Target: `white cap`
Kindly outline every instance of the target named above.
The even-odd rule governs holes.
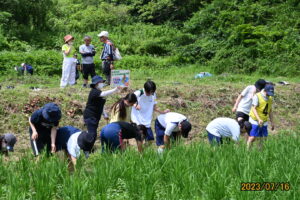
[[[98,35],[98,37],[103,37],[103,36],[108,38],[109,34],[107,31],[101,31]]]
[[[22,63],[21,66],[24,67],[25,63]]]

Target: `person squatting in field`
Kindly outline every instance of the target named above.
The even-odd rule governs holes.
[[[106,101],[106,97],[118,92],[121,87],[117,87],[113,89],[106,91],[101,91],[104,85],[105,79],[104,81],[102,77],[95,75],[92,79],[92,83],[90,84],[91,90],[89,94],[85,109],[83,114],[84,120],[84,122],[87,127],[88,133],[90,137],[89,142],[93,145],[96,139],[97,135],[97,130],[102,113],[104,116],[104,118],[108,120],[108,116],[104,110],[104,106]]]
[[[73,45],[74,37],[70,35],[66,35],[64,38],[65,43],[62,47],[63,57],[64,57],[63,62],[62,74],[60,86],[62,88],[66,87],[69,83],[69,85],[73,85],[75,84],[76,70],[76,61],[77,59],[75,58],[76,50],[74,46]]]
[[[98,35],[100,42],[102,42],[104,47],[100,58],[102,61],[102,71],[104,75],[105,75],[107,80],[107,84],[110,85],[111,79],[111,70],[115,69],[114,68],[113,62],[114,60],[113,49],[114,51],[114,45],[110,39],[109,41],[109,34],[107,31],[103,31],[98,34]]]
[[[214,145],[215,144],[219,144],[217,145],[223,144],[223,138],[230,138],[236,142],[240,141],[239,140],[240,134],[243,133],[247,132],[249,134],[251,130],[251,124],[247,121],[240,120],[240,121],[235,120],[235,119],[220,117],[221,118],[217,118],[212,121],[207,125],[206,130],[208,134],[208,139],[210,144]]]
[[[14,146],[17,141],[17,138],[13,135],[15,134],[10,133],[6,133],[6,134],[0,136],[0,143],[1,147],[0,154],[4,154],[4,155],[8,156],[8,152],[13,152],[14,150]]]
[[[252,125],[252,129],[249,136],[247,143],[248,150],[250,148],[252,143],[258,138],[260,139],[259,147],[262,148],[262,144],[264,139],[268,136],[268,118],[270,119],[271,125],[271,130],[274,130],[274,124],[272,107],[274,92],[274,86],[271,84],[267,84],[263,90],[255,95],[252,102],[252,107],[250,113],[250,117],[249,121]]]
[[[190,123],[184,115],[177,113],[173,112],[169,112],[165,114],[160,114],[155,121],[156,142],[157,146],[159,147],[158,152],[162,152],[164,148],[169,148],[170,146],[170,138],[176,140],[182,136],[182,137],[187,138],[189,133],[190,132],[192,127]]]
[[[67,153],[68,157],[73,165],[74,167],[76,164],[77,160],[80,155],[80,150],[83,150],[87,159],[89,157],[89,153],[93,146],[92,145],[89,141],[89,136],[87,132],[86,131],[82,131],[72,126],[66,126],[58,129],[57,132],[56,143],[57,151],[64,151]]]
[[[89,36],[85,36],[84,39],[83,39],[85,44],[81,45],[79,48],[79,53],[81,54],[82,58],[82,71],[84,80],[83,87],[85,87],[86,88],[88,84],[88,77],[90,74],[91,78],[96,75],[95,70],[95,66],[93,57],[95,56],[96,52],[94,47],[91,43],[91,37]]]
[[[18,75],[24,75],[26,71],[27,74],[33,75],[33,73],[34,71],[32,66],[26,63],[22,63],[21,66],[22,67],[15,66],[15,70],[17,71]]]
[[[57,132],[57,128],[59,124],[59,120],[61,119],[61,111],[57,104],[53,103],[49,103],[45,105],[41,108],[42,109],[37,110],[33,113],[29,119],[30,128],[29,129],[31,146],[34,154],[36,157],[40,152],[40,151],[44,149],[46,145],[46,151],[48,155],[50,153],[48,152],[54,153],[56,150],[56,146],[55,144]]]
[[[111,118],[110,123],[114,122],[123,121],[130,123],[131,121],[131,107],[137,103],[137,96],[133,93],[128,93],[124,98],[120,98],[115,104],[114,103],[111,109],[112,110],[111,114]]]
[[[142,153],[143,147],[142,149],[143,140],[145,139],[146,135],[146,127],[143,125],[138,125],[138,127],[135,123],[131,123],[120,121],[118,122],[114,122],[109,124],[102,128],[100,135],[100,137],[102,148],[102,152],[106,152],[104,151],[107,150],[111,152],[113,152],[119,149],[123,151],[127,148],[127,143],[123,141],[134,138],[135,138],[137,145],[138,151]]]
[[[152,132],[151,125],[153,115],[153,111],[155,111],[161,114],[164,114],[170,112],[169,108],[163,111],[162,111],[157,108],[156,95],[155,90],[156,92],[156,85],[153,81],[149,80],[144,84],[144,88],[140,90],[135,91],[134,93],[137,97],[137,104],[136,104],[132,107],[131,118],[132,122],[136,123],[138,125],[143,125],[146,127],[147,131],[146,141],[154,141],[153,130]]]

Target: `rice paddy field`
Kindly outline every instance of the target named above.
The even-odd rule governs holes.
[[[0,77],[2,88],[0,92],[0,133],[11,132],[15,133],[18,139],[14,152],[7,157],[2,156],[0,160],[0,199],[35,199],[39,200],[50,199],[72,200],[77,199],[146,200],[151,199],[164,200],[237,199],[299,199],[300,193],[300,128],[300,100],[300,80],[296,78],[290,79],[283,77],[267,77],[224,74],[202,79],[195,79],[194,75],[207,69],[194,66],[189,66],[185,68],[171,68],[167,70],[136,70],[131,73],[131,90],[140,89],[149,77],[157,83],[158,106],[163,109],[168,108],[173,111],[186,115],[191,121],[193,128],[188,139],[184,139],[162,154],[157,153],[155,145],[148,145],[142,155],[138,153],[134,145],[123,153],[109,154],[101,154],[99,140],[96,144],[96,150],[88,160],[81,156],[74,171],[69,171],[68,162],[62,152],[52,156],[41,155],[38,159],[33,157],[29,146],[28,125],[28,118],[33,111],[49,101],[57,102],[62,109],[63,115],[60,126],[72,125],[81,129],[85,129],[82,118],[82,113],[90,90],[81,88],[81,79],[75,87],[70,87],[63,90],[59,89],[59,77],[54,76],[12,77]],[[275,124],[275,131],[271,131],[262,149],[255,148],[247,150],[244,139],[238,144],[231,143],[216,147],[212,147],[208,144],[205,129],[206,125],[213,119],[217,117],[235,117],[231,110],[237,96],[246,86],[255,82],[259,78],[264,78],[275,83],[282,80],[289,81],[290,85],[282,86],[278,84],[275,88],[274,110]],[[108,99],[106,110],[108,110],[112,103],[125,94],[124,92]],[[101,121],[98,131],[105,125],[106,121]],[[39,91],[30,90],[30,87],[40,87]],[[5,89],[8,85],[13,85],[15,89]]]

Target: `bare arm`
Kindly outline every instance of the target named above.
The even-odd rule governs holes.
[[[243,96],[240,94],[236,100],[234,107],[232,108],[232,112],[234,112],[235,113],[240,102]]]
[[[142,143],[141,141],[136,141],[137,143],[137,147],[139,152],[142,153],[143,152],[143,148]]]
[[[74,46],[69,46],[69,48],[67,50],[63,51],[66,56],[68,56],[70,54],[71,50],[73,47]]]
[[[170,136],[166,135],[164,135],[164,145],[166,148],[170,148]]]
[[[29,123],[32,130],[32,134],[31,138],[32,140],[36,140],[38,138],[38,134],[35,127],[31,121],[31,117],[29,117]]]
[[[126,145],[124,141],[123,140],[122,138],[120,145],[120,149],[123,151],[125,151],[126,147]]]
[[[271,124],[271,130],[274,130],[275,128],[273,115],[272,108],[269,114],[269,116]]]
[[[78,159],[70,155],[70,158],[74,168],[75,168],[77,160]]]
[[[156,104],[155,104],[153,109],[155,109],[153,110],[161,114],[165,114],[169,112],[171,111],[168,109],[167,109],[163,111],[162,111],[158,108]]]
[[[55,153],[56,149],[56,145],[55,144],[57,132],[57,127],[55,126],[56,127],[52,127],[51,132],[51,153]]]

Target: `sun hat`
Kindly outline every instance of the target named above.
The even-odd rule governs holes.
[[[95,75],[94,77],[93,75],[92,82],[90,85],[91,88],[94,88],[97,83],[101,82],[105,82],[107,80],[105,80],[101,77],[97,75]]]
[[[103,37],[103,36],[108,38],[109,34],[107,31],[101,31],[98,35],[98,37]]]
[[[266,81],[264,79],[260,79],[255,82],[255,86],[258,90],[262,90],[265,86],[266,85]]]
[[[7,150],[10,151],[14,151],[14,146],[17,140],[17,139],[13,134],[9,133],[5,134],[4,135],[4,140],[6,141],[7,145]]]
[[[60,120],[61,118],[61,111],[57,104],[53,103],[49,103],[45,105],[44,106],[42,109],[42,115],[44,118],[45,119],[50,122],[56,122]]]
[[[22,63],[21,66],[24,67],[25,65],[25,63]]]
[[[274,86],[271,84],[267,84],[264,89],[266,92],[268,96],[274,96]]]
[[[65,43],[66,43],[72,39],[73,39],[75,38],[71,35],[66,35],[64,38]]]
[[[189,121],[187,120],[185,120],[180,123],[181,125],[181,132],[183,137],[186,138],[187,138],[190,131],[192,127]]]
[[[91,133],[90,135],[87,131],[83,131],[83,133],[82,131],[78,137],[77,142],[79,147],[84,151],[89,151],[89,153],[92,149],[94,144],[95,138]]]

